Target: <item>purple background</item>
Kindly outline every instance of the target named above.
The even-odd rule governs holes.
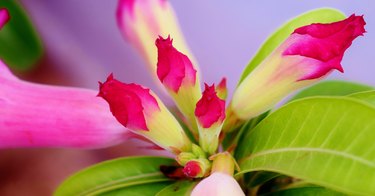
[[[189,1],[175,1],[171,2],[174,7],[179,19],[181,27],[192,50],[200,65],[204,82],[217,82],[225,75],[228,79],[228,87],[233,90],[242,71],[264,40],[279,26],[289,19],[311,9],[323,7],[330,7],[339,9],[348,15],[355,13],[359,15],[365,14],[367,34],[357,39],[345,55],[342,63],[346,74],[335,72],[331,77],[345,79],[375,85],[374,69],[375,26],[375,4],[373,0],[359,1],[330,1],[326,0],[312,1],[298,1],[294,0],[274,1],[245,1],[191,0]],[[146,68],[145,63],[137,52],[122,38],[115,21],[116,0],[68,0],[60,1],[38,0],[24,0],[22,2],[30,13],[44,41],[49,55],[53,60],[53,65],[59,68],[71,82],[72,85],[97,89],[97,80],[104,80],[108,73],[114,72],[117,77],[126,82],[136,82],[158,91]]]

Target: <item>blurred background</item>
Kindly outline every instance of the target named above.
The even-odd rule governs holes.
[[[171,1],[179,20],[181,28],[192,51],[199,63],[203,81],[209,83],[217,83],[223,76],[227,77],[229,91],[232,92],[243,69],[265,39],[282,24],[291,18],[311,9],[326,7],[330,7],[338,9],[349,15],[353,13],[364,16],[367,23],[365,36],[355,40],[352,46],[347,50],[342,63],[346,74],[337,73],[331,74],[331,78],[343,79],[371,85],[375,85],[375,65],[374,61],[375,37],[375,2],[371,0],[348,1],[330,0],[301,1],[293,0],[274,1],[246,0],[233,1],[215,0],[191,0],[189,1]],[[117,26],[115,16],[117,0],[54,0],[21,0],[20,2],[26,11],[37,33],[41,39],[44,52],[32,68],[27,71],[15,70],[19,76],[26,80],[42,83],[82,87],[96,89],[98,80],[103,81],[109,73],[113,72],[119,79],[125,82],[135,82],[151,88],[158,94],[162,95],[147,69],[144,61],[139,53],[128,43],[123,39]],[[66,177],[82,168],[99,161],[120,156],[133,155],[137,150],[142,154],[156,153],[136,148],[136,142],[131,141],[109,149],[95,150],[41,149],[22,149],[0,150],[0,195],[51,195],[56,186]]]

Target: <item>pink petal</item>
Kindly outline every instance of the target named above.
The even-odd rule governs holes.
[[[1,8],[0,11],[0,28],[1,30],[3,26],[7,23],[10,18],[9,14],[7,10],[3,8]]]
[[[158,54],[157,73],[159,80],[168,88],[172,90],[177,93],[183,82],[185,82],[194,86],[196,81],[196,71],[188,57],[180,52],[174,48],[172,44],[173,40],[168,36],[165,40],[161,37],[158,38],[155,43],[158,49]]]
[[[351,45],[353,40],[365,32],[364,25],[366,24],[362,16],[351,15],[349,18],[338,22],[327,24],[313,24],[296,29],[289,39],[285,43],[290,45],[284,50],[283,55],[297,55],[320,61],[318,62],[313,70],[302,77],[298,80],[304,80],[315,79],[325,75],[333,69],[336,69],[343,72],[341,63],[345,50]]]
[[[97,98],[95,91],[77,88],[59,87],[31,83],[22,81],[12,75],[6,66],[0,61],[0,148],[19,147],[62,147],[85,148],[101,148],[117,144],[125,140],[129,137],[130,132],[115,120],[107,108],[106,103],[102,100]]]
[[[214,85],[210,86],[209,87],[206,83],[205,86],[205,91],[204,91],[201,99],[197,102],[195,111],[195,115],[202,126],[203,128],[207,128],[211,127],[211,125],[217,122],[221,123],[225,118],[225,101],[220,99],[216,94]]]
[[[114,79],[112,73],[104,83],[100,83],[100,91],[98,96],[102,97],[109,103],[111,112],[115,116],[118,121],[126,127],[133,130],[148,130],[145,117],[145,112],[152,110],[159,110],[158,104],[155,98],[150,94],[150,90],[146,89],[139,85],[135,84],[126,84]]]
[[[227,195],[234,196],[243,196],[245,195],[242,190],[238,183],[233,177],[223,173],[217,172],[215,172],[208,177],[204,179],[200,182],[198,184],[193,190],[190,196],[229,196]]]

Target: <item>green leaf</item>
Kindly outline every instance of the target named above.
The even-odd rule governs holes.
[[[319,185],[350,194],[375,195],[375,119],[375,107],[362,101],[345,97],[311,97],[291,102],[268,116],[250,132],[246,134],[238,147],[236,157],[241,169],[240,173],[255,171],[272,171],[292,176]]]
[[[260,48],[256,54],[247,66],[243,72],[240,79],[239,84],[269,55],[285,40],[289,37],[289,36],[296,28],[314,23],[329,23],[338,21],[347,17],[341,12],[337,10],[328,8],[323,8],[310,11],[298,16],[286,23],[282,26],[267,39]]]
[[[337,81],[333,80],[331,81],[324,81],[312,86],[305,89],[296,94],[294,97],[289,100],[290,101],[312,96],[326,95],[333,96],[345,96],[354,93],[365,91],[373,90],[375,88],[373,87],[362,84],[352,82],[344,81]]]
[[[162,182],[168,182],[172,180],[166,177],[160,171],[160,165],[171,165],[175,163],[173,159],[161,157],[127,157],[104,162],[90,167],[79,172],[70,177],[59,186],[55,193],[56,196],[81,195],[93,195],[102,194],[110,192],[109,194],[116,194],[119,192],[133,192],[136,190],[140,190],[140,185],[150,185],[157,189]],[[116,190],[121,189],[123,190]]]
[[[29,69],[39,60],[42,55],[43,51],[41,41],[22,7],[17,1],[8,0],[0,1],[0,7],[4,7],[7,8],[10,14],[10,20],[0,31],[0,58],[8,65],[12,68],[19,70],[25,70]]]
[[[167,186],[171,184],[171,182],[167,181],[169,182],[150,183],[146,184],[138,185],[133,186],[122,189],[118,189],[100,194],[98,195],[105,196],[122,196],[126,195],[137,196],[153,196],[155,195],[161,190]]]
[[[169,195],[178,196],[189,196],[191,192],[198,182],[199,181],[190,181],[184,180],[186,181],[180,181],[173,184],[164,188],[160,192],[155,195],[158,196],[171,196]]]
[[[368,91],[356,93],[348,95],[349,97],[361,100],[366,102],[374,106],[375,106],[375,90],[371,90],[373,91]]]
[[[281,174],[272,172],[262,171],[258,171],[256,172],[247,173],[244,175],[244,179],[246,183],[246,187],[248,188],[252,188],[265,183],[266,182],[277,177],[281,176]]]
[[[307,186],[297,187],[296,187],[285,189],[284,189],[267,194],[261,195],[264,196],[302,196],[300,195],[307,196],[318,196],[316,195],[323,196],[344,196],[344,194],[322,187],[310,185]]]

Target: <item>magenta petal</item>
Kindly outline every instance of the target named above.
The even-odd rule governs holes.
[[[344,20],[338,22],[327,24],[313,24],[298,28],[285,43],[290,44],[283,53],[283,55],[296,55],[308,58],[317,62],[315,68],[308,74],[307,74],[298,80],[306,80],[315,79],[325,75],[335,68],[343,73],[343,69],[341,63],[345,50],[351,45],[353,40],[359,36],[363,35],[365,32],[364,26],[366,24],[362,16],[351,15],[351,16]]]
[[[129,138],[130,132],[113,118],[104,100],[97,98],[95,91],[76,88],[58,87],[30,83],[22,81],[12,75],[6,66],[0,60],[0,148],[25,147],[62,147],[85,148],[100,148],[117,144]]]
[[[197,119],[203,128],[208,128],[212,126],[213,124],[217,122],[222,123],[225,118],[225,101],[219,98],[216,93],[214,85],[210,86],[209,87],[206,83],[205,85],[205,89],[203,93],[202,98],[197,102],[195,111],[195,115]]]
[[[193,66],[192,63],[188,57],[180,52],[175,48],[174,48],[172,44],[173,40],[169,36],[165,39],[160,36],[155,42],[158,50],[157,75],[160,81],[168,88],[177,94],[183,82],[185,82],[194,86],[196,81],[196,71]]]
[[[6,24],[10,17],[9,18],[9,14],[7,10],[3,8],[1,9],[0,10],[0,29]]]

